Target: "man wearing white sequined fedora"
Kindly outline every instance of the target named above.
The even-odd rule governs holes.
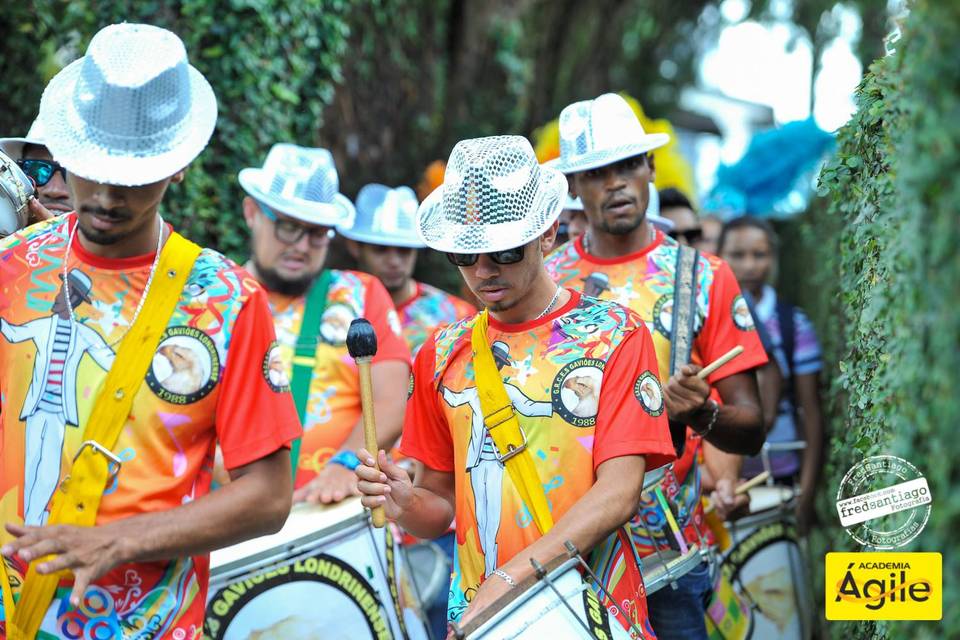
[[[0,242],[0,261],[7,266],[0,287],[0,394],[4,399],[0,422],[0,508],[5,526],[2,551],[3,620],[0,637],[127,637],[143,631],[147,620],[155,637],[189,637],[202,628],[209,571],[208,551],[280,529],[290,509],[289,443],[301,433],[291,396],[270,386],[262,367],[275,339],[265,293],[246,272],[216,252],[198,247],[165,225],[159,212],[168,186],[183,179],[185,168],[204,150],[216,123],[217,105],[210,85],[188,61],[184,45],[174,33],[149,25],[123,24],[106,27],[94,36],[85,55],[54,76],[42,97],[39,119],[48,148],[65,169],[77,211],[21,230]],[[212,457],[218,442],[233,483],[210,494]]]
[[[632,389],[638,380],[657,368],[649,333],[637,316],[615,304],[591,299],[553,283],[543,266],[544,252],[553,242],[568,186],[559,171],[539,166],[529,141],[516,135],[460,141],[452,151],[443,184],[419,206],[419,233],[427,245],[446,254],[487,310],[440,330],[424,344],[415,361],[412,394],[407,409],[400,451],[424,464],[415,482],[380,451],[378,472],[370,451],[357,452],[364,464],[357,468],[364,505],[385,507],[387,515],[416,536],[431,538],[442,534],[456,517],[457,549],[448,611],[449,621],[463,624],[532,574],[531,559],[544,563],[564,552],[566,540],[586,551],[601,543],[635,513],[644,469],[659,466],[673,459],[667,424],[655,407],[646,407]],[[630,621],[648,630],[639,572],[635,563],[618,584],[606,584],[618,603],[628,601]]]
[[[356,493],[356,449],[363,441],[358,371],[344,343],[351,320],[362,316],[371,322],[378,337],[378,349],[371,368],[378,436],[382,445],[390,447],[400,435],[411,361],[391,298],[378,279],[364,272],[322,269],[335,226],[350,223],[356,213],[350,200],[339,193],[339,178],[330,151],[282,143],[272,146],[262,168],[242,169],[238,179],[247,196],[243,202],[244,217],[252,235],[251,257],[247,267],[267,289],[279,343],[268,364],[280,386],[291,389],[304,427],[303,442],[295,444],[295,501],[334,503]]]
[[[558,283],[579,286],[604,276],[606,287],[598,296],[627,306],[651,328],[663,390],[664,403],[680,458],[662,484],[683,534],[672,537],[666,528],[651,535],[644,529],[634,530],[641,556],[653,554],[654,547],[687,553],[689,546],[713,542],[703,521],[698,460],[700,449],[717,483],[716,503],[726,509],[735,503],[733,489],[739,473],[740,454],[754,454],[762,445],[764,434],[754,369],[767,361],[753,324],[742,320],[737,311],[746,306],[730,267],[712,255],[681,252],[676,242],[649,223],[650,185],[655,177],[653,151],[667,143],[667,134],[647,134],[626,101],[616,94],[605,94],[595,99],[575,103],[562,110],[559,122],[561,156],[550,164],[570,177],[571,192],[582,199],[589,227],[581,239],[558,248],[547,261],[547,269]],[[651,621],[659,638],[706,638],[704,603],[713,588],[705,561],[677,581],[677,589],[664,589],[648,596]],[[695,374],[737,345],[744,347],[744,353],[702,380]],[[641,522],[663,518],[652,493],[640,499]],[[676,317],[690,318],[690,322],[674,327]]]
[[[352,225],[340,226],[337,231],[347,239],[347,248],[362,270],[379,278],[390,294],[400,319],[403,335],[414,356],[427,338],[436,328],[472,315],[476,310],[471,304],[428,284],[416,281],[412,276],[416,265],[418,250],[427,247],[417,234],[415,226],[418,204],[415,193],[408,187],[391,188],[378,184],[368,184],[361,189],[356,200],[357,214]]]

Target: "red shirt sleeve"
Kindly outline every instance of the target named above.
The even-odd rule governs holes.
[[[411,361],[411,355],[408,345],[399,332],[399,320],[391,298],[379,279],[372,277],[366,280],[366,298],[364,302],[364,310],[365,318],[373,325],[377,338],[377,352],[373,359],[374,363],[390,360],[402,360],[409,365]]]
[[[289,445],[302,431],[289,386],[274,387],[269,378],[270,353],[276,346],[274,327],[264,291],[257,287],[240,311],[234,324],[217,403],[215,425],[226,468],[233,469],[255,461]]]
[[[657,374],[658,368],[654,346],[648,330],[643,326],[639,326],[619,344],[605,364],[594,436],[593,456],[595,468],[608,459],[629,455],[645,455],[647,469],[654,469],[675,460],[675,450],[672,443],[662,390]]]
[[[402,454],[418,460],[431,469],[446,472],[453,472],[455,467],[453,442],[449,426],[440,406],[440,396],[434,384],[433,379],[436,346],[432,335],[423,345],[415,359],[412,376],[412,390],[408,401],[401,441],[400,450]]]
[[[724,378],[762,365],[767,362],[767,357],[754,325],[750,313],[734,275],[728,265],[721,261],[714,273],[714,278],[709,295],[709,305],[704,326],[695,343],[704,365],[709,364],[726,353],[735,346],[740,345],[744,346],[744,352],[709,376],[708,381],[711,385]]]

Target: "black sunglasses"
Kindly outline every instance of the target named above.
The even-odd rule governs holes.
[[[60,172],[65,182],[67,178],[67,173],[65,168],[57,162],[39,159],[23,159],[16,162],[26,175],[33,179],[38,187],[44,186],[52,179],[56,172]]]
[[[524,258],[524,245],[510,249],[482,254],[487,256],[495,263],[499,265],[506,265],[518,263]],[[446,253],[448,260],[454,265],[460,267],[467,267],[476,264],[481,254],[476,254]]]
[[[692,244],[702,239],[702,228],[693,228],[681,231],[675,230],[669,232],[669,236],[674,239],[683,238],[688,244]]]

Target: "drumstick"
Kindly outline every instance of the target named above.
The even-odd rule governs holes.
[[[743,346],[738,345],[702,369],[697,375],[700,379],[704,379],[718,369],[743,352],[744,350]]]
[[[348,330],[346,341],[348,352],[358,365],[365,447],[373,455],[375,467],[379,470],[379,450],[376,432],[370,368],[371,362],[377,351],[377,337],[372,325],[365,318],[357,318],[352,321]],[[385,524],[385,515],[382,505],[372,509],[372,523],[375,528],[382,528]]]
[[[763,471],[763,472],[739,485],[734,489],[734,495],[741,495],[748,492],[751,489],[765,482],[771,475],[769,471]],[[705,512],[711,511],[715,508],[712,501],[705,507]]]
[[[669,526],[680,548],[681,554],[686,554],[688,550],[687,544],[668,504],[660,486],[656,486],[654,490],[656,496],[661,507],[665,513]]]

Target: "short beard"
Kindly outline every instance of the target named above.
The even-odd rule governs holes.
[[[263,265],[254,257],[253,261],[258,278],[268,291],[291,297],[299,297],[307,292],[317,277],[319,273],[310,273],[295,279],[291,279],[283,278],[275,269],[269,268]]]
[[[620,236],[627,235],[635,231],[643,222],[646,218],[645,214],[640,216],[635,221],[617,221],[614,223],[601,216],[601,221],[599,226],[602,231],[615,236]]]

